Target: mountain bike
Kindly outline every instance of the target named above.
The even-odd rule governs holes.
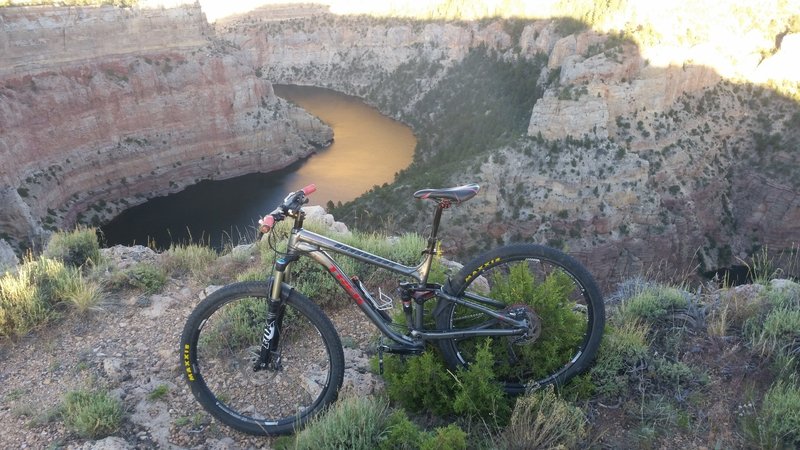
[[[315,188],[313,184],[286,196],[282,204],[259,221],[261,231],[268,234],[277,223],[289,217],[294,220],[285,250],[277,254],[272,277],[262,282],[239,282],[220,288],[202,300],[188,318],[180,341],[184,375],[197,401],[219,421],[242,432],[259,435],[290,434],[336,400],[343,382],[344,362],[342,343],[331,321],[313,301],[287,284],[290,266],[304,256],[321,265],[390,343],[377,346],[380,361],[385,353],[415,355],[424,352],[427,344],[437,345],[450,370],[468,367],[481,349],[488,348],[494,360],[494,371],[508,394],[517,394],[548,384],[561,384],[588,368],[598,350],[604,325],[604,305],[599,289],[589,272],[573,258],[553,248],[532,244],[507,245],[481,254],[439,285],[428,281],[439,247],[438,232],[443,211],[473,198],[479,190],[477,183],[446,189],[426,189],[415,192],[413,197],[435,203],[432,227],[418,266],[407,266],[304,229],[304,205]],[[381,290],[371,293],[358,277],[347,275],[332,255],[344,256],[399,275],[394,298]]]

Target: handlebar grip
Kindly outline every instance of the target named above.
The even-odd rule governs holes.
[[[275,223],[275,218],[271,215],[267,215],[258,222],[260,226],[259,231],[266,234],[272,229]]]
[[[315,184],[311,184],[307,186],[301,189],[301,190],[304,194],[305,195],[309,195],[316,191],[316,189],[317,189]]]

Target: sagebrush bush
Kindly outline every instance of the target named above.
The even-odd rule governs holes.
[[[576,448],[586,434],[586,418],[581,409],[558,397],[553,387],[549,386],[543,389],[529,393],[518,399],[511,416],[510,423],[503,431],[503,441],[506,449],[537,449]]]
[[[324,413],[311,420],[301,432],[297,434],[293,446],[288,447],[300,450],[336,449],[373,450],[379,446],[381,436],[384,434],[388,421],[388,405],[385,401],[372,397],[348,397],[337,402]]]
[[[132,266],[122,273],[123,282],[126,286],[141,290],[148,294],[153,294],[158,292],[163,288],[167,281],[167,276],[163,269],[156,265],[148,263],[140,263]]]
[[[670,287],[657,286],[645,289],[632,297],[623,301],[620,310],[620,316],[623,321],[630,321],[638,319],[651,323],[668,319],[669,315],[679,310],[685,309],[690,305],[686,294],[678,289]]]
[[[616,397],[624,394],[628,390],[629,374],[635,370],[647,356],[649,349],[647,335],[649,330],[647,326],[634,321],[626,323],[619,328],[610,326],[606,328],[595,363],[590,372],[593,381],[598,395],[606,397]]]
[[[82,267],[86,265],[97,265],[100,261],[100,248],[97,236],[97,230],[94,228],[88,228],[80,227],[70,232],[57,232],[52,235],[43,252],[43,256],[47,258],[58,259],[68,266],[77,267]]]
[[[68,392],[63,401],[62,416],[66,428],[84,438],[98,439],[115,433],[119,428],[122,420],[123,410],[118,400],[114,399],[104,392],[92,392],[83,390]]]

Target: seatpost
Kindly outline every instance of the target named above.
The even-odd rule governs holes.
[[[427,251],[430,253],[434,253],[437,239],[438,231],[440,224],[442,213],[443,210],[449,207],[449,203],[443,201],[438,203],[435,212],[430,236],[428,240],[428,247]]]
[[[428,244],[425,251],[426,257],[422,266],[421,277],[421,285],[424,286],[427,282],[428,276],[436,253],[438,229],[441,221],[442,211],[450,206],[449,202],[444,200],[437,203],[432,226],[431,233],[428,239]]]

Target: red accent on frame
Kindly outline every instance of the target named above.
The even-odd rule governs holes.
[[[364,300],[360,293],[356,289],[352,284],[335,266],[330,266],[329,270],[346,291],[355,301],[359,305],[363,304]]]

